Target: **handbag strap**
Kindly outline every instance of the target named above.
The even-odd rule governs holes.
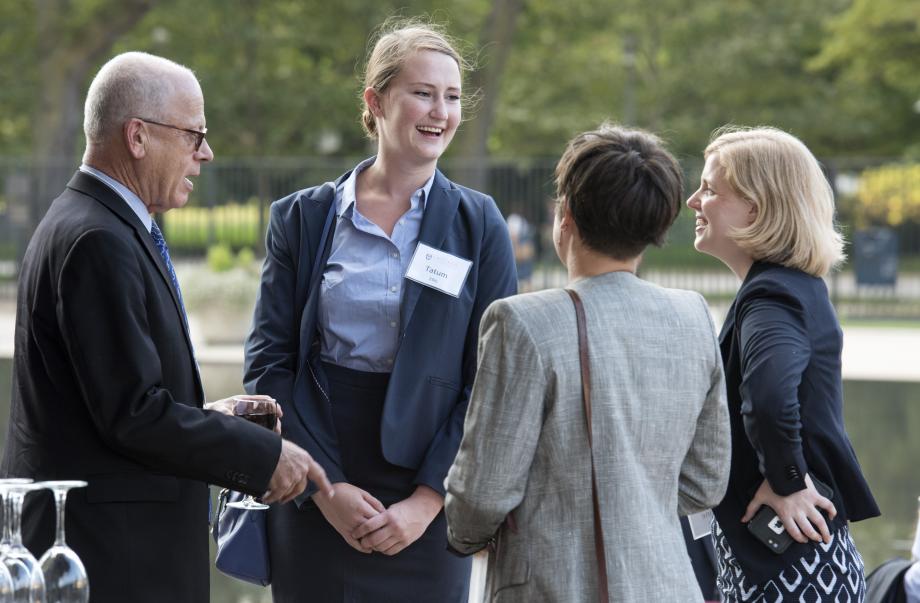
[[[582,395],[585,413],[591,465],[592,499],[593,504],[595,548],[599,577],[599,601],[605,603],[609,602],[606,557],[603,539],[603,533],[599,507],[599,502],[593,449],[590,365],[587,332],[584,308],[579,296],[573,289],[565,289],[571,299],[575,307],[579,348],[579,358],[581,371]]]

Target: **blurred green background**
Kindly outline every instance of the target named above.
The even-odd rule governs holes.
[[[204,168],[189,209],[164,216],[165,229],[177,256],[200,258],[216,243],[261,254],[265,209],[270,200],[334,177],[374,150],[359,126],[361,73],[371,33],[390,16],[419,17],[443,24],[476,67],[466,78],[464,95],[476,100],[440,166],[455,181],[493,194],[503,212],[521,214],[534,229],[538,260],[552,265],[555,257],[546,242],[554,160],[572,135],[607,120],[644,127],[662,135],[685,165],[688,192],[699,177],[700,155],[713,129],[726,123],[775,125],[799,136],[822,161],[837,192],[841,226],[851,242],[858,229],[881,226],[893,229],[899,259],[897,300],[920,298],[920,282],[911,280],[920,267],[920,0],[694,0],[453,0],[342,0],[332,4],[315,0],[0,0],[0,284],[11,284],[32,229],[75,168],[82,150],[82,103],[88,83],[99,66],[118,51],[144,50],[182,62],[196,71],[205,93],[210,143],[218,160]],[[646,267],[702,270],[723,269],[690,249],[692,220],[684,219],[674,228],[674,246],[647,254]],[[920,308],[912,307],[896,314],[920,317]],[[538,285],[555,282],[537,272]],[[840,296],[861,297],[851,286]]]
[[[361,155],[369,149],[358,122],[359,77],[370,32],[390,15],[424,16],[446,25],[479,67],[467,80],[466,93],[482,89],[482,102],[449,151],[451,156],[556,157],[569,136],[609,118],[661,132],[679,154],[697,158],[712,129],[725,123],[769,124],[793,131],[821,157],[920,158],[918,101],[920,97],[920,4],[915,0],[693,0],[455,0],[448,2],[409,0],[249,0],[3,0],[0,4],[0,64],[4,65],[0,94],[0,156],[73,157],[81,150],[82,97],[93,74],[114,52],[141,49],[185,63],[197,72],[205,92],[210,141],[218,157]]]

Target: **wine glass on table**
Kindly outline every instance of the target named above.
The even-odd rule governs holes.
[[[269,400],[258,400],[239,397],[235,398],[234,415],[271,430],[275,429],[277,422],[277,409],[276,402]],[[250,495],[246,495],[242,500],[227,503],[227,507],[246,510],[265,510],[270,507]]]
[[[12,540],[11,531],[11,512],[7,507],[10,501],[8,494],[9,486],[28,484],[34,483],[32,478],[0,478],[0,506],[2,506],[3,519],[2,530],[2,534],[0,534],[0,557],[1,559],[10,548]]]
[[[38,562],[43,575],[45,592],[45,603],[87,603],[89,599],[89,584],[86,570],[82,562],[74,551],[65,542],[65,504],[68,491],[72,488],[86,487],[88,482],[79,480],[57,480],[40,482],[34,485],[51,490],[55,498],[57,521],[56,537],[52,547],[47,550]]]
[[[27,483],[9,483],[5,485],[6,497],[4,509],[5,513],[4,524],[8,526],[10,538],[8,547],[2,555],[2,559],[12,578],[12,602],[17,603],[32,603],[44,601],[44,587],[43,574],[37,560],[23,544],[21,536],[21,518],[23,501],[27,493],[43,488],[27,479]]]
[[[0,563],[0,603],[13,603],[14,585],[12,575],[5,562],[6,552],[12,547],[11,524],[11,513],[7,507],[9,486],[28,484],[34,480],[25,478],[2,478],[0,482],[0,505],[3,509],[2,540],[0,538],[0,560],[5,561]],[[18,573],[23,574],[25,569],[20,566]]]

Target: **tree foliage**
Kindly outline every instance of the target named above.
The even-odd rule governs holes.
[[[335,154],[357,157],[370,149],[359,125],[360,72],[371,31],[391,14],[427,15],[468,44],[484,70],[468,80],[468,90],[481,86],[488,101],[462,130],[452,152],[472,156],[557,156],[570,135],[609,119],[643,126],[662,133],[680,154],[697,157],[712,130],[723,123],[770,124],[795,132],[821,156],[918,155],[916,136],[920,116],[911,109],[920,96],[920,0],[780,0],[764,3],[753,0],[638,0],[558,2],[554,0],[340,0],[333,5],[315,0],[6,0],[0,3],[0,61],[4,71],[0,94],[0,155],[77,151],[81,141],[75,123],[90,76],[112,53],[130,49],[146,50],[187,64],[199,74],[205,93],[210,138],[219,157]]]
[[[825,42],[820,52],[808,64],[815,70],[831,73],[842,93],[844,105],[855,121],[850,129],[869,138],[876,138],[879,152],[920,157],[920,145],[915,134],[920,126],[920,0],[854,0],[849,9],[828,19]]]

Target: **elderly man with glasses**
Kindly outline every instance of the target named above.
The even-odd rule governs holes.
[[[208,482],[262,497],[267,502],[289,502],[313,479],[328,495],[332,491],[323,471],[305,451],[266,429],[232,416],[232,399],[206,403],[190,339],[182,298],[163,233],[150,216],[185,206],[202,164],[214,158],[206,137],[203,94],[193,72],[168,60],[133,51],[113,58],[98,72],[87,94],[84,126],[87,143],[82,165],[42,220],[26,252],[20,272],[15,333],[14,372],[10,426],[2,464],[2,475],[42,480],[83,479],[89,486],[72,492],[67,503],[67,541],[86,564],[93,602],[208,602]],[[32,494],[23,513],[24,543],[38,556],[52,543],[55,510],[50,496]]]

